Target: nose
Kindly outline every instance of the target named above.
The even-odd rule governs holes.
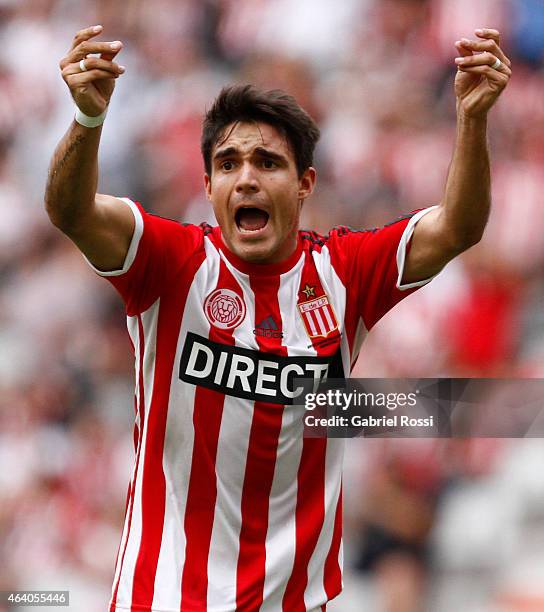
[[[255,171],[253,167],[250,163],[245,163],[240,170],[236,184],[236,192],[239,193],[246,194],[257,193],[259,190],[259,185]]]

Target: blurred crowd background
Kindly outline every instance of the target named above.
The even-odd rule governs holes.
[[[482,26],[498,28],[515,73],[489,121],[493,168],[493,210],[484,241],[448,266],[433,283],[408,298],[371,331],[353,375],[361,377],[544,377],[544,3],[540,0],[208,0],[0,0],[0,442],[0,589],[70,589],[74,611],[106,610],[123,521],[125,498],[133,457],[133,362],[121,301],[106,281],[95,277],[71,242],[50,225],[42,207],[48,160],[73,116],[73,104],[57,68],[77,29],[99,23],[104,25],[104,40],[123,40],[119,62],[128,68],[117,84],[102,137],[100,191],[138,199],[152,212],[188,222],[214,221],[203,191],[199,143],[201,115],[224,83],[243,81],[288,90],[317,119],[323,134],[317,150],[318,190],[305,207],[304,226],[324,231],[339,223],[363,228],[379,226],[408,211],[437,203],[441,199],[455,135],[454,74],[455,41]],[[330,606],[331,612],[382,611],[544,611],[544,447],[539,439],[407,440],[359,440],[348,441],[345,482],[345,592]]]

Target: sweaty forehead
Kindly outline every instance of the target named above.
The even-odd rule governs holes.
[[[248,151],[258,147],[264,146],[283,154],[289,156],[291,151],[288,140],[279,130],[269,124],[258,122],[237,122],[227,126],[213,149],[216,151],[227,147],[234,147],[243,151]]]

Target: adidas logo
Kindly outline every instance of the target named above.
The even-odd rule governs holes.
[[[269,316],[256,326],[256,328],[261,329],[265,329],[276,330],[279,328],[278,327],[274,320],[272,316]]]
[[[260,322],[253,331],[254,335],[262,337],[275,338],[283,338],[283,333],[278,330],[278,327],[273,317],[270,315]]]

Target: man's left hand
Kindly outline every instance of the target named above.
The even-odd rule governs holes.
[[[455,92],[457,99],[457,111],[465,117],[477,118],[485,117],[507,84],[511,75],[511,63],[500,47],[500,33],[493,29],[479,29],[474,31],[480,40],[471,40],[463,38],[455,44],[461,56],[455,59],[458,70],[455,80]],[[498,59],[501,65],[496,64]]]

